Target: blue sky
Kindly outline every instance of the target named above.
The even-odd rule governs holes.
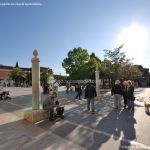
[[[129,56],[135,59],[134,63],[142,64],[145,67],[150,67],[150,63],[149,54],[150,44],[143,41],[149,41],[150,19],[150,0],[0,0],[0,64],[13,66],[18,60],[20,67],[31,67],[31,59],[33,50],[36,48],[39,52],[40,66],[52,68],[55,73],[63,73],[65,72],[61,65],[62,61],[67,55],[68,51],[73,49],[75,47],[80,47],[88,50],[89,53],[94,52],[99,58],[103,60],[103,49],[113,49],[123,42],[117,38],[124,36],[123,32],[128,30],[129,37],[133,37],[129,33],[131,33],[133,29],[132,27],[138,26],[136,31],[134,33],[139,31],[140,35],[140,39],[131,43],[137,44],[136,48],[132,44],[132,49],[127,46],[125,50]],[[43,6],[2,6],[2,4],[7,2],[22,2],[26,3],[31,2],[41,3]],[[136,35],[132,38],[135,39]],[[140,40],[143,42],[138,42]],[[137,45],[141,43],[141,45]]]

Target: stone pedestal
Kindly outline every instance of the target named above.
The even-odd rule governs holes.
[[[35,123],[39,121],[44,120],[48,118],[48,112],[44,110],[26,110],[28,111],[24,111],[24,119],[25,119],[30,122],[33,123]]]

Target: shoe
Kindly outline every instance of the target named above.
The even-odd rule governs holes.
[[[92,114],[96,113],[94,112],[96,111],[91,111]]]

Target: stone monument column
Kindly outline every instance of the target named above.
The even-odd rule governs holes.
[[[39,110],[40,92],[40,74],[39,63],[40,61],[38,57],[37,59],[38,53],[36,49],[33,51],[33,56],[35,56],[31,59],[32,65],[32,109],[35,110]]]
[[[100,85],[99,72],[98,68],[96,68],[95,74],[96,88],[97,95],[99,98],[100,94]]]
[[[39,62],[40,62],[38,57],[37,59],[38,54],[37,50],[34,50],[33,52],[33,56],[35,56],[31,59],[32,65],[32,109],[30,109],[24,110],[24,119],[32,123],[34,123],[48,118],[48,113],[42,109],[41,110],[39,106],[40,100],[39,102],[40,98],[40,75]]]

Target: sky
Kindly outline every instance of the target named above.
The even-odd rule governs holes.
[[[104,58],[104,49],[110,49],[112,50],[124,43],[124,47],[122,49],[129,58],[134,58],[133,63],[143,65],[143,67],[150,68],[149,49],[150,51],[150,42],[148,43],[150,39],[150,0],[0,0],[0,64],[11,66],[15,66],[17,60],[20,67],[31,67],[31,61],[33,50],[37,49],[39,54],[40,62],[40,66],[52,68],[55,74],[65,74],[65,71],[62,67],[62,60],[67,57],[67,53],[75,47],[80,47],[87,50],[90,55],[93,51],[102,61]]]

